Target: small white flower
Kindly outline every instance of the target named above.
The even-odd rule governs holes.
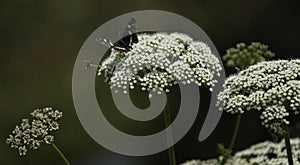
[[[288,161],[286,152],[286,148],[284,139],[279,143],[275,143],[268,141],[259,143],[254,145],[247,149],[238,152],[234,155],[233,160],[235,163],[243,165],[249,165],[256,164],[265,165],[274,164],[279,165],[288,164]],[[299,165],[300,163],[300,139],[298,138],[292,138],[291,140],[290,138],[294,162],[294,164]]]
[[[20,156],[25,156],[28,150],[29,149],[39,149],[42,143],[44,142],[47,144],[51,144],[54,140],[54,136],[50,133],[59,129],[59,125],[57,121],[61,118],[62,118],[62,112],[53,109],[49,107],[46,108],[34,110],[31,114],[31,115],[33,119],[30,123],[29,119],[23,119],[21,124],[16,126],[15,128],[6,140],[6,143],[11,147],[15,149],[18,149]]]
[[[220,162],[216,159],[211,159],[209,160],[194,160],[188,161],[180,165],[218,165],[219,163]]]
[[[263,142],[253,145],[247,149],[238,152],[234,154],[234,156],[226,162],[226,165],[253,165],[257,164],[262,165],[284,165],[288,164],[288,161],[286,151],[285,141],[283,139],[282,141],[278,143],[274,143],[269,141]],[[293,138],[291,139],[290,139],[293,156],[294,164],[296,165],[300,165],[300,138]],[[199,160],[194,160],[188,161],[180,165],[220,165],[222,158],[222,157],[217,158],[219,159]]]

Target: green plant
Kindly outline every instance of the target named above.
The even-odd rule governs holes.
[[[102,62],[98,71],[98,75],[104,75],[109,81],[111,89],[115,92],[123,92],[124,94],[128,94],[127,89],[133,89],[141,85],[141,90],[150,92],[153,91],[159,95],[163,92],[168,93],[172,87],[178,84],[187,84],[194,83],[199,86],[205,85],[211,92],[213,87],[217,82],[214,76],[219,75],[221,68],[220,61],[213,55],[209,46],[202,42],[193,40],[192,38],[185,34],[179,33],[173,33],[169,34],[165,33],[156,33],[152,34],[138,34],[138,42],[133,44],[131,49],[127,51],[121,51],[113,48],[107,58]],[[173,146],[169,148],[169,161],[171,165],[176,165],[175,150]],[[164,114],[166,127],[171,124],[170,116],[171,112],[167,105]],[[168,143],[172,142],[172,132],[167,132],[167,139]],[[149,97],[153,97],[152,96],[149,92]]]
[[[226,53],[223,57],[223,59],[226,63],[226,66],[230,68],[235,68],[239,71],[240,70],[246,69],[246,68],[259,62],[266,61],[272,58],[276,55],[269,50],[267,45],[262,44],[258,42],[253,42],[248,46],[244,43],[238,43],[235,47],[228,49]]]
[[[274,53],[269,50],[267,45],[257,42],[253,42],[248,46],[244,43],[239,43],[235,46],[237,47],[229,48],[226,52],[226,53],[223,57],[224,62],[225,62],[227,67],[229,68],[233,68],[235,69],[237,73],[246,68],[259,62],[265,61],[274,57],[275,55]],[[237,137],[242,115],[240,112],[237,116],[237,118],[234,130],[228,150],[232,151]],[[225,155],[223,160],[221,164],[225,164],[226,160],[227,162],[227,158]]]
[[[47,106],[46,108],[34,110],[31,114],[32,120],[26,119],[22,119],[21,125],[17,125],[10,135],[7,138],[6,142],[10,147],[18,150],[20,156],[26,156],[28,149],[36,150],[40,148],[43,143],[53,146],[60,156],[62,157],[66,164],[70,165],[69,161],[66,158],[59,148],[54,144],[54,137],[51,133],[59,129],[58,119],[59,120],[63,117],[62,112],[53,109]]]
[[[265,62],[261,62],[239,72],[238,74],[230,76],[225,82],[223,91],[218,96],[219,105],[228,113],[235,114],[242,114],[251,110],[256,110],[260,112],[260,117],[262,125],[269,129],[275,124],[282,128],[283,132],[281,133],[285,138],[289,163],[290,165],[293,164],[291,155],[292,155],[289,143],[289,133],[286,125],[290,123],[289,122],[286,117],[291,113],[298,114],[300,109],[300,60],[294,59],[296,60],[282,60]]]

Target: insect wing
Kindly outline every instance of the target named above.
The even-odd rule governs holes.
[[[103,38],[97,38],[96,41],[102,45],[103,45],[109,48],[113,47],[115,49],[119,51],[125,51],[129,49],[130,48],[126,48],[123,43],[123,45],[120,45],[120,43],[117,43],[115,44],[110,40]]]
[[[138,41],[137,35],[133,33],[136,33],[137,29],[137,25],[136,20],[134,17],[132,17],[129,22],[125,28],[124,32],[123,33],[123,40],[122,38],[123,44],[124,44],[130,48],[131,48],[132,43],[137,43]]]
[[[101,44],[110,48],[111,47],[118,51],[129,51],[131,48],[132,43],[137,43],[138,41],[137,35],[133,33],[135,33],[137,28],[136,27],[136,20],[133,16],[125,28],[124,32],[123,33],[123,38],[116,43],[115,43],[110,40],[103,38],[96,39],[97,42]]]
[[[136,34],[132,34],[134,35],[131,35],[131,46],[132,44],[133,43],[137,43],[138,42],[138,38]]]
[[[133,33],[135,33],[137,28],[136,25],[136,19],[133,17],[132,17],[129,22],[125,28],[124,32],[123,33],[123,38],[115,44],[117,46],[115,47],[125,48],[128,52],[132,47],[132,43],[137,43],[138,41],[137,35],[135,34]]]
[[[110,40],[103,38],[96,38],[96,41],[102,45],[109,47],[110,47],[114,46],[113,42]]]
[[[129,22],[125,28],[125,29],[123,33],[123,37],[125,37],[129,35],[131,35],[135,33],[137,29],[136,23],[136,19],[133,17],[132,17]]]

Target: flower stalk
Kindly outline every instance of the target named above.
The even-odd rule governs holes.
[[[293,161],[292,150],[291,151],[290,137],[288,127],[286,123],[284,122],[282,122],[282,126],[284,131],[283,135],[284,133],[284,138],[285,142],[287,155],[288,159],[289,165],[294,165]]]
[[[240,124],[242,116],[242,115],[240,112],[237,116],[237,118],[235,126],[234,132],[232,136],[231,143],[230,141],[229,149],[232,151],[233,148],[238,134]]]
[[[231,157],[232,155],[232,151],[237,137],[239,129],[242,116],[242,115],[240,112],[237,116],[237,118],[233,134],[231,140],[228,150],[230,151]],[[228,159],[227,155],[226,157],[225,155],[221,162],[221,165],[225,165]]]
[[[169,147],[168,151],[169,161],[169,165],[176,165],[176,158],[174,145],[170,146],[172,147]],[[166,127],[170,126],[171,122],[171,113],[169,107],[168,102],[166,102],[166,108],[164,112],[165,127],[168,128]],[[172,144],[173,142],[172,130],[171,128],[166,132],[167,134],[167,142],[168,144]]]
[[[218,81],[217,82],[216,76],[220,77],[220,72],[222,68],[219,60],[214,54],[210,47],[205,42],[193,40],[188,34],[176,33],[158,33],[150,34],[146,33],[142,34],[137,34],[138,42],[132,44],[130,49],[126,51],[122,51],[112,48],[108,57],[103,60],[100,65],[98,71],[98,75],[104,75],[107,81],[110,85],[111,90],[116,93],[121,92],[128,95],[128,89],[134,89],[141,86],[141,90],[149,93],[148,98],[152,97],[151,91],[160,95],[164,92],[169,93],[172,87],[176,86],[178,84],[195,84],[198,86],[206,86],[211,92]],[[175,148],[170,144],[173,144],[172,133],[171,129],[168,129],[166,133],[168,146],[170,146],[168,152],[170,165],[176,165]],[[171,123],[171,113],[167,104],[164,113],[165,126],[169,127]]]
[[[70,165],[70,162],[66,158],[59,148],[54,144],[54,135],[51,134],[59,129],[59,125],[58,121],[63,117],[63,113],[58,110],[53,110],[50,106],[45,108],[35,110],[31,113],[32,119],[22,119],[22,123],[14,127],[15,128],[5,141],[10,147],[19,151],[19,156],[25,156],[29,150],[38,150],[42,145],[44,143],[48,145],[52,145],[58,153],[63,159],[67,165]]]
[[[70,165],[70,163],[61,150],[53,143],[51,144],[54,148],[64,161],[67,165]]]
[[[259,62],[266,61],[266,60],[274,57],[274,53],[273,53],[269,50],[267,45],[262,44],[258,42],[253,42],[248,46],[244,43],[240,43],[236,45],[236,47],[228,49],[226,53],[223,57],[224,62],[226,62],[226,66],[230,68],[234,68],[239,75],[241,71],[242,71],[246,69],[246,68]],[[225,150],[229,150],[229,152],[230,156],[223,155],[224,157],[221,162],[222,165],[226,164],[227,160],[231,157],[232,157],[232,152],[237,136],[239,129],[240,124],[242,115],[242,113],[238,113],[238,114],[234,130],[229,147],[229,148]],[[242,93],[246,90],[242,91],[237,93]],[[245,108],[237,108],[241,110]],[[236,85],[240,87],[241,84]],[[228,92],[230,93],[231,88]],[[248,104],[244,104],[243,106],[247,105]],[[230,97],[228,98],[232,98],[234,97]]]

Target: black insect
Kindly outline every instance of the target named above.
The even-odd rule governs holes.
[[[269,132],[272,138],[273,142],[278,142],[278,140],[282,137],[283,137],[284,132],[285,132],[282,127],[282,124],[277,122],[270,124],[270,128],[269,126],[268,131]]]
[[[115,43],[109,39],[103,38],[96,39],[97,42],[108,47],[111,47],[118,51],[125,52],[130,51],[132,48],[132,44],[138,42],[138,38],[136,34],[135,33],[137,28],[136,23],[136,19],[133,17],[132,17],[126,27],[124,31],[122,36],[123,38],[117,42]]]

